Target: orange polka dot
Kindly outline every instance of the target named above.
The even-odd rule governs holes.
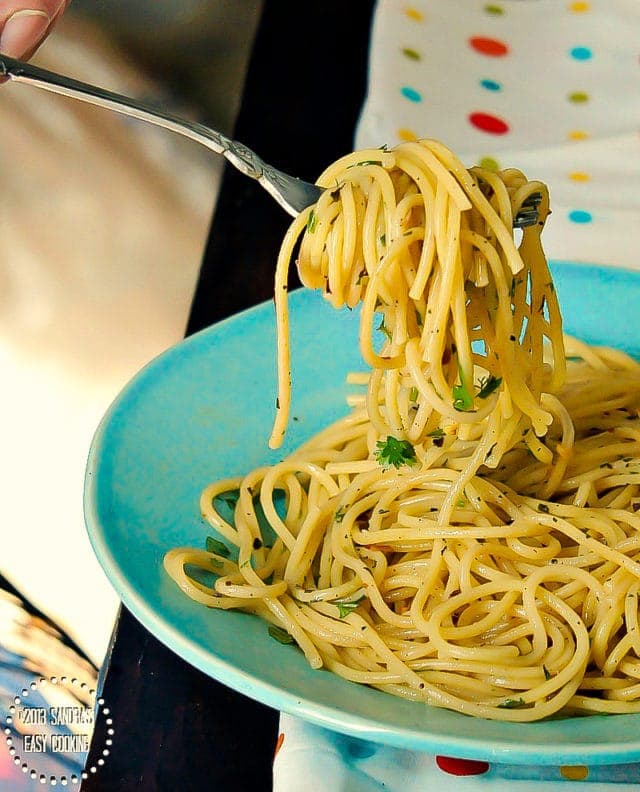
[[[405,12],[406,16],[414,21],[419,22],[423,21],[424,15],[419,10],[412,7],[406,7]]]
[[[574,181],[579,182],[586,182],[590,180],[590,175],[584,172],[569,172],[569,178]]]
[[[283,744],[285,737],[284,733],[280,733],[278,736],[274,752],[274,759],[278,754]]]
[[[413,130],[406,128],[401,128],[397,130],[397,136],[400,140],[408,142],[417,141],[418,137]]]
[[[569,5],[569,10],[574,13],[584,13],[590,11],[591,7],[589,2],[571,2]]]
[[[564,779],[575,781],[582,781],[587,779],[589,774],[588,768],[585,766],[560,766],[560,773]]]
[[[581,130],[573,130],[568,133],[568,138],[571,140],[577,141],[581,140],[585,140],[589,138],[589,133],[585,131]]]

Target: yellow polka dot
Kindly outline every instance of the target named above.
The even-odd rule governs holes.
[[[584,13],[590,11],[591,6],[589,2],[571,2],[569,5],[569,10],[574,13]]]
[[[400,140],[408,142],[417,141],[418,137],[411,129],[405,128],[399,128],[397,131],[397,136]]]
[[[569,178],[574,181],[579,182],[586,182],[590,180],[590,175],[584,172],[569,172]]]
[[[588,768],[585,766],[560,766],[560,773],[564,779],[575,781],[581,781],[586,780],[589,774]]]
[[[411,7],[407,7],[405,10],[405,15],[414,21],[419,22],[423,21],[424,15],[418,9]]]
[[[568,133],[568,139],[576,141],[585,140],[589,138],[589,133],[583,130],[573,130]]]
[[[499,164],[494,158],[489,156],[485,156],[480,160],[479,165],[482,168],[489,171],[496,172],[500,170]]]

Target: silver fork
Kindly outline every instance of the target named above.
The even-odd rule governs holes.
[[[322,188],[285,173],[264,162],[257,154],[243,144],[199,122],[186,119],[145,102],[109,91],[0,54],[0,76],[73,98],[154,124],[182,135],[203,145],[218,154],[224,155],[230,163],[245,175],[258,181],[265,190],[291,215],[295,217],[304,209],[316,203],[322,192]],[[537,222],[537,211],[541,198],[538,193],[530,195],[514,219],[514,227],[524,228]]]

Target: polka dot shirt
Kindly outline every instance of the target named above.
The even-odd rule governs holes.
[[[372,32],[368,93],[356,136],[356,147],[390,145],[424,136],[439,139],[455,151],[467,165],[479,164],[490,169],[518,166],[530,178],[545,181],[551,189],[552,211],[545,232],[545,247],[550,258],[640,269],[640,52],[640,2],[636,0],[503,0],[497,3],[480,0],[381,0],[377,5]]]

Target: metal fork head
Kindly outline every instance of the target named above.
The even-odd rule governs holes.
[[[513,227],[520,229],[535,225],[538,221],[540,204],[542,200],[542,195],[538,191],[528,196],[522,204],[520,209],[515,216],[513,222]]]

